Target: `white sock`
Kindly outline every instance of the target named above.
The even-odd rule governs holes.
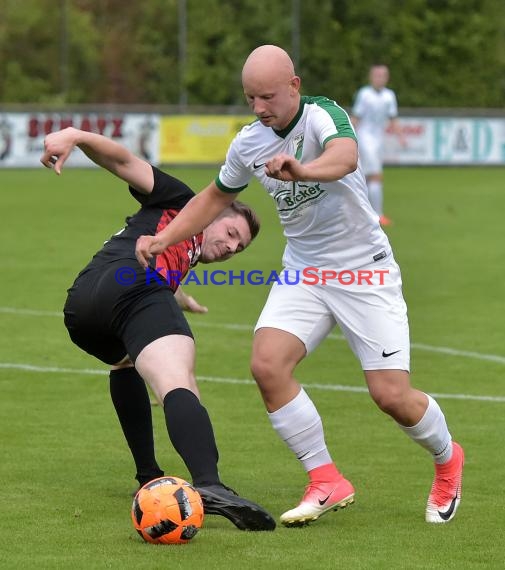
[[[273,427],[279,435],[302,463],[307,472],[315,468],[332,462],[324,438],[324,434],[321,419],[313,403],[303,388],[296,397],[277,411],[268,414]]]
[[[369,200],[373,208],[379,216],[383,216],[383,184],[381,181],[373,180],[368,183],[368,194]]]
[[[428,406],[424,415],[418,423],[412,427],[402,426],[399,424],[401,429],[412,439],[426,449],[433,455],[435,463],[439,464],[443,464],[449,461],[452,455],[452,439],[448,429],[444,415],[441,409],[435,400],[431,396],[427,395],[428,401]]]

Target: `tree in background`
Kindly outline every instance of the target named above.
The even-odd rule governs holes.
[[[0,80],[0,102],[70,102],[81,103],[85,102],[95,83],[100,80],[100,64],[99,37],[91,14],[74,7],[68,1],[68,6],[63,11],[63,3],[56,0],[1,0],[0,5],[0,63],[1,67]],[[64,25],[73,33],[64,35]],[[65,57],[67,61],[63,61],[63,47],[66,51]]]
[[[244,105],[240,80],[240,71],[245,57],[256,45],[274,43],[293,53],[293,24],[299,21],[299,73],[303,76],[303,92],[332,96],[348,107],[356,90],[365,80],[370,63],[388,63],[392,76],[392,86],[398,93],[400,106],[443,107],[503,107],[505,99],[505,1],[497,0],[320,0],[311,3],[300,0],[147,0],[140,2],[117,0],[0,0],[0,102],[63,103],[113,103],[178,104],[183,100],[189,105]],[[185,65],[180,64],[179,7],[186,6]]]

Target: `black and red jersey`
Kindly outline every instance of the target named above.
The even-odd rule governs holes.
[[[144,194],[131,187],[129,188],[132,195],[141,205],[140,211],[126,219],[126,226],[109,239],[101,250],[97,252],[89,265],[95,267],[118,260],[136,260],[135,249],[137,239],[142,235],[155,235],[164,229],[194,195],[193,191],[181,181],[165,173],[153,166],[154,182],[153,191],[149,194]],[[203,237],[201,233],[193,237],[170,247],[161,254],[152,259],[149,264],[152,269],[157,270],[164,279],[173,272],[177,273],[178,278],[170,282],[170,288],[175,291],[180,281],[197,262],[199,258]]]

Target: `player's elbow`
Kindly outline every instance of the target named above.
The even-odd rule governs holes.
[[[358,153],[356,148],[349,152],[345,157],[343,161],[343,167],[348,175],[353,172],[357,169],[358,165]]]
[[[344,139],[336,139],[329,143],[329,152],[331,152],[333,156],[333,161],[334,167],[338,170],[339,178],[353,172],[358,168],[358,147],[356,141],[349,138]]]

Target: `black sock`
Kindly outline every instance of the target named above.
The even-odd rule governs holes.
[[[163,476],[163,472],[160,468],[155,458],[152,419],[150,399],[145,383],[134,367],[130,367],[110,371],[110,394],[120,422],[121,426],[134,460],[137,472],[135,477],[141,485],[155,478]]]
[[[174,447],[185,463],[191,475],[194,486],[201,486],[219,483],[219,478],[217,466],[218,460],[218,452],[211,422],[207,412],[194,393],[187,389],[178,388],[169,392],[164,399],[164,407],[166,423],[170,439]]]

